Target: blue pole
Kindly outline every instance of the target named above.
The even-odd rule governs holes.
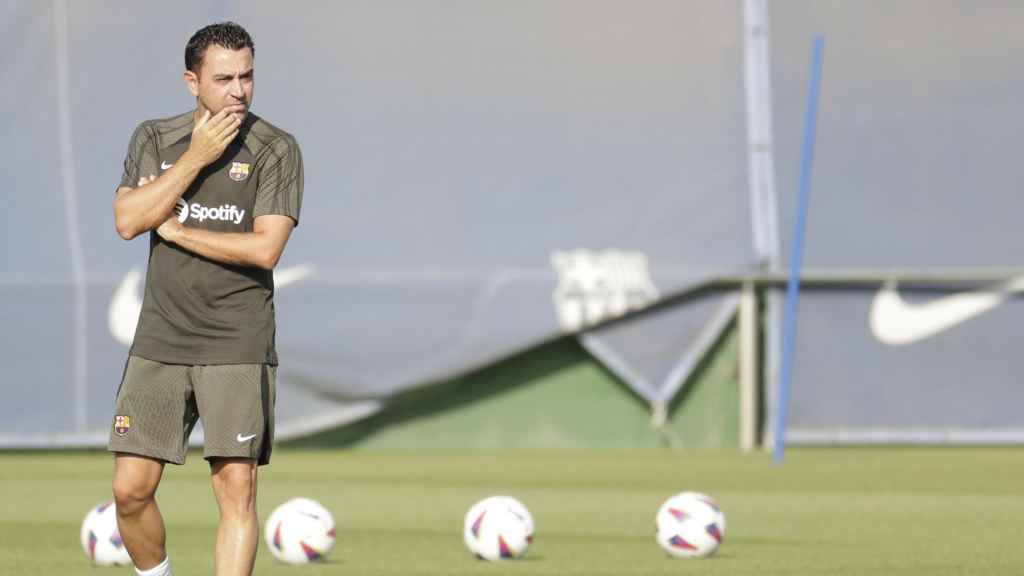
[[[796,326],[807,212],[808,207],[815,142],[817,111],[819,97],[824,37],[817,34],[812,41],[811,63],[801,158],[799,187],[795,218],[784,314],[783,343],[774,442],[774,462],[781,463],[784,458],[793,360],[796,336]]]

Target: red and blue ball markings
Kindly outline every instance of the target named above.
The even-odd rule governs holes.
[[[94,532],[90,530],[89,533],[89,544],[88,542],[90,559],[95,560],[95,550],[98,540],[98,539]]]
[[[481,526],[484,518],[486,514],[486,510],[484,510],[475,521],[471,527],[471,531],[474,537],[478,537]]]
[[[510,558],[514,557],[514,555],[502,536],[498,535],[499,552],[501,558]]]
[[[710,523],[705,528],[706,532],[715,539],[719,544],[722,540],[722,534],[716,523]]]
[[[313,561],[319,560],[323,555],[318,551],[305,543],[300,541],[300,545],[308,560]]]
[[[309,561],[316,561],[323,557],[322,553],[304,542],[300,541],[299,544],[303,551]],[[272,545],[280,552],[283,548],[281,531],[282,529],[282,522],[279,522],[276,526],[272,540]],[[336,538],[336,528],[332,527],[326,534],[332,538]],[[305,515],[318,518],[316,515],[310,514]]]
[[[88,536],[88,543],[90,559],[95,560],[95,551],[99,539],[95,532],[90,529]],[[109,538],[110,543],[114,546],[115,549],[119,549],[123,547],[123,540],[120,535],[118,530],[115,530]],[[101,514],[114,503],[111,501],[98,506],[95,510],[98,514]]]
[[[685,521],[689,516],[684,511],[670,507],[667,511],[671,515],[678,521],[681,522]]]
[[[281,533],[282,523],[278,521],[272,541],[273,545],[278,551],[282,551],[282,540]]]
[[[674,547],[683,549],[688,550],[697,550],[697,547],[691,544],[684,539],[680,535],[676,535],[669,539],[669,544]]]

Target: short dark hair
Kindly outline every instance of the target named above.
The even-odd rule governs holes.
[[[208,25],[195,32],[188,42],[185,49],[185,63],[186,69],[198,74],[201,67],[206,50],[211,45],[218,45],[231,50],[240,50],[247,47],[254,53],[254,44],[251,37],[243,27],[236,23],[228,21]]]

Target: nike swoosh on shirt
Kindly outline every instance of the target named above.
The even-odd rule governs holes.
[[[166,170],[172,167],[173,165],[166,162],[167,161],[162,161],[160,167],[162,170]]]
[[[998,306],[1014,295],[1024,291],[1024,276],[1020,276],[986,290],[965,291],[923,303],[908,303],[899,295],[895,281],[886,283],[874,297],[869,316],[870,329],[875,337],[883,343],[893,346],[908,345],[936,335]]]
[[[108,311],[108,327],[112,336],[116,341],[125,346],[131,346],[134,336],[142,306],[142,293],[141,289],[143,274],[140,269],[133,268],[123,278],[114,292]],[[315,273],[315,267],[309,264],[274,270],[274,280],[275,288],[280,288],[300,281]]]
[[[236,437],[237,442],[242,443],[250,440],[256,437],[256,434],[252,434],[247,436],[243,436],[240,432]]]

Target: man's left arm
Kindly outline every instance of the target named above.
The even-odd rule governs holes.
[[[271,271],[279,261],[292,230],[298,224],[303,188],[303,165],[299,146],[291,135],[284,135],[270,144],[255,167],[259,180],[253,212],[254,217],[252,232],[219,232],[183,226],[173,214],[156,230],[164,240],[177,244],[185,249],[215,261],[226,264],[257,267]]]
[[[292,217],[272,214],[255,217],[253,224],[253,231],[249,232],[221,232],[185,227],[173,216],[166,221],[157,229],[157,233],[165,240],[209,259],[226,264],[257,267],[272,270],[280,259],[295,223]]]

